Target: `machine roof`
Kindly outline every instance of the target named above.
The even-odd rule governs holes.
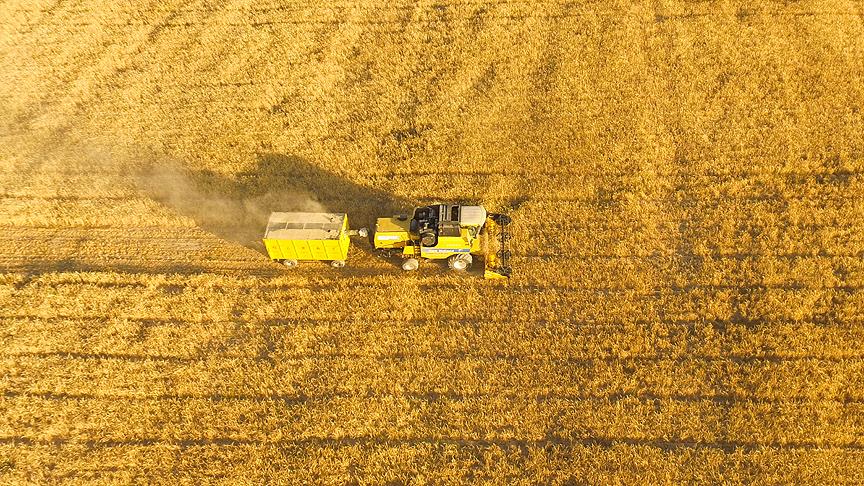
[[[299,212],[273,212],[270,216],[264,238],[269,239],[292,240],[319,240],[338,239],[346,218],[346,213],[321,213]]]

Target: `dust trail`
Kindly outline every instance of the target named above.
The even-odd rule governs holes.
[[[311,193],[298,187],[282,187],[269,189],[263,192],[241,182],[206,171],[196,173],[174,164],[153,165],[136,176],[136,185],[150,197],[177,212],[194,220],[200,227],[221,237],[254,249],[263,248],[260,241],[270,213],[274,211],[301,211],[318,212],[327,210]]]

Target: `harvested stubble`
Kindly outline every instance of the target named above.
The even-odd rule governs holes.
[[[864,136],[864,21],[855,1],[660,2],[311,2],[13,1],[0,8],[0,483],[294,484],[299,483],[657,483],[661,482],[864,483]],[[410,276],[356,245],[344,270],[309,264],[289,273],[267,262],[257,241],[263,212],[300,201],[348,211],[359,224],[384,211],[434,199],[477,201],[513,213],[515,276],[507,286],[429,268]]]

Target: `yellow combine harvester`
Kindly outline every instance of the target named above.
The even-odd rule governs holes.
[[[510,236],[506,229],[511,219],[505,214],[488,214],[484,206],[435,204],[416,208],[410,220],[406,215],[378,218],[373,240],[375,249],[387,254],[397,254],[403,258],[402,270],[413,271],[419,267],[421,259],[440,260],[446,259],[449,267],[456,271],[465,271],[473,264],[473,255],[486,255],[484,277],[489,278],[506,278],[510,276],[511,270],[508,264],[510,254],[506,247]],[[499,246],[498,251],[490,251],[491,246]]]
[[[333,267],[343,267],[346,263],[350,242],[349,236],[356,235],[367,237],[367,229],[349,230],[347,215],[342,213],[278,212],[273,212],[270,216],[263,241],[270,258],[289,267],[296,266],[299,261],[321,260],[330,262]]]
[[[508,264],[510,256],[507,246],[510,236],[506,229],[511,219],[505,214],[488,214],[483,206],[436,204],[416,208],[411,219],[404,215],[378,218],[373,239],[374,248],[386,256],[396,255],[402,258],[401,268],[406,271],[418,270],[421,260],[446,260],[450,268],[456,271],[466,271],[474,263],[474,255],[485,256],[484,278],[508,278],[512,272]],[[347,214],[342,213],[275,212],[270,216],[263,241],[270,258],[291,268],[301,261],[323,260],[335,267],[342,267],[346,264],[350,243],[350,236],[357,235],[367,237],[367,229],[349,230]]]

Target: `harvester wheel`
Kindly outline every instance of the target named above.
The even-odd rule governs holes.
[[[334,260],[332,261],[331,262],[331,266],[335,268],[341,268],[345,266],[347,261],[343,260]]]
[[[412,271],[416,270],[419,266],[419,262],[417,259],[413,258],[409,258],[405,260],[404,260],[402,264],[402,269],[405,271]]]
[[[298,261],[293,259],[287,259],[282,261],[283,265],[289,268],[295,267],[298,265]]]
[[[454,255],[448,258],[448,264],[449,268],[455,271],[465,271],[471,266],[473,259],[470,254],[457,254],[459,255]]]

